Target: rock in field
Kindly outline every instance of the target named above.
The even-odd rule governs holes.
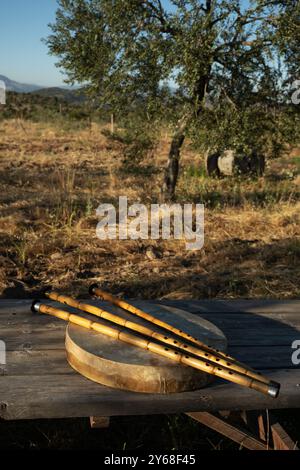
[[[227,150],[222,153],[218,152],[208,155],[206,159],[206,168],[209,176],[225,176],[242,175],[263,176],[265,169],[265,157],[254,151],[249,155],[244,155],[238,154],[233,150]]]

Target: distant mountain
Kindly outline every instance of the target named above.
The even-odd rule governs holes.
[[[19,93],[27,93],[36,91],[42,88],[41,86],[30,84],[23,84],[12,80],[5,76],[1,75],[0,76],[0,80],[4,82],[6,86],[7,91],[11,91]]]
[[[69,89],[57,87],[52,87],[48,88],[44,88],[31,92],[33,94],[45,97],[57,98],[59,100],[68,101],[66,102],[73,103],[82,103],[87,100],[86,99],[86,98],[80,89]]]
[[[50,98],[56,98],[61,101],[65,101],[74,104],[79,104],[85,102],[86,98],[82,92],[78,88],[56,87],[48,87],[46,88],[38,85],[30,84],[25,84],[14,81],[5,76],[0,75],[0,81],[4,82],[6,86],[6,90],[9,92],[22,93],[26,93],[37,94],[43,97]]]

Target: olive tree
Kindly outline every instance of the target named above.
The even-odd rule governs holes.
[[[180,104],[176,106],[176,123],[169,151],[162,189],[165,198],[171,200],[174,196],[179,170],[180,152],[190,128],[204,119],[208,96],[213,101],[223,96],[238,108],[240,103],[251,102],[257,90],[257,84],[267,73],[272,77],[279,59],[290,61],[291,52],[284,39],[290,36],[292,47],[297,49],[298,45],[293,29],[297,23],[300,2],[293,0],[251,0],[247,2],[239,0],[60,0],[55,23],[51,25],[52,33],[47,39],[50,53],[59,57],[58,65],[64,69],[71,83],[78,82],[86,84],[88,92],[97,98],[99,102],[116,110],[127,106],[141,99],[150,113],[163,112],[160,95],[163,82],[173,84]]]

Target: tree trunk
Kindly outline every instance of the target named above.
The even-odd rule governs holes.
[[[179,169],[180,151],[185,139],[186,119],[184,119],[184,123],[178,125],[178,127],[172,139],[168,157],[168,163],[165,172],[163,185],[162,192],[162,196],[165,201],[170,201],[174,200],[175,194],[175,190],[179,173]]]
[[[200,115],[203,105],[203,100],[206,94],[208,84],[209,76],[205,75],[200,78],[195,89],[195,95],[199,104],[195,114],[192,113],[183,117],[178,123],[176,131],[172,139],[168,159],[168,163],[165,172],[162,190],[162,199],[165,201],[170,201],[174,200],[175,194],[175,190],[178,178],[179,170],[180,151],[185,139],[187,130],[190,120],[192,120],[194,116],[198,117]]]

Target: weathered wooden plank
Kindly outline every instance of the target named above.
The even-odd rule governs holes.
[[[64,341],[66,325],[62,322],[53,329],[46,329],[38,327],[32,330],[30,329],[24,332],[20,329],[16,329],[1,330],[0,335],[0,339],[6,342],[7,350],[11,351],[16,350],[31,350],[60,349]],[[291,344],[297,339],[300,339],[300,330],[292,329],[279,328],[274,329],[251,329],[237,328],[232,330],[221,328],[228,340],[228,344],[232,347],[247,347],[256,348],[262,346],[291,348]]]
[[[106,416],[130,414],[160,413],[228,409],[291,408],[300,406],[300,370],[275,370],[290,365],[291,342],[300,337],[298,317],[300,301],[285,302],[272,302],[272,314],[270,308],[270,302],[250,303],[246,301],[228,305],[228,301],[193,301],[187,304],[175,303],[175,307],[202,312],[203,316],[221,327],[227,336],[230,344],[230,352],[239,359],[258,369],[274,368],[269,375],[283,384],[283,388],[279,398],[275,400],[270,399],[250,390],[228,383],[216,382],[213,386],[201,391],[166,396],[137,394],[109,389],[93,383],[74,373],[65,360],[64,344],[65,324],[50,318],[34,316],[30,311],[31,300],[25,301],[0,301],[0,339],[4,339],[8,350],[6,372],[9,375],[0,377],[0,415],[8,419],[48,417],[89,416]],[[108,309],[112,307],[100,302],[94,302]],[[241,308],[250,313],[238,313]]]
[[[291,438],[283,428],[277,420],[276,422],[275,422],[271,425],[272,439],[273,437],[274,447],[277,450],[299,450],[298,446],[297,445]]]
[[[209,313],[193,314],[198,315],[208,320],[226,328],[233,329],[241,327],[250,328],[263,327],[270,328],[282,326],[288,328],[300,328],[300,313],[287,313],[269,314],[263,313],[258,315],[251,313],[240,313],[222,313],[222,315],[214,313]]]
[[[61,349],[39,350],[32,349],[30,350],[23,350],[19,349],[14,351],[7,351],[7,362],[6,366],[0,366],[0,375],[18,376],[35,375],[49,375],[70,374],[74,373],[70,366],[68,365],[64,346],[62,342]],[[231,347],[229,351],[232,355],[249,366],[258,370],[271,369],[269,370],[294,368],[298,368],[291,363],[291,358],[290,349],[283,347],[276,348],[272,347],[260,347],[254,350],[250,348]]]
[[[206,412],[195,412],[193,413],[187,413],[187,417],[188,416],[215,431],[221,434],[235,442],[240,445],[240,449],[245,448],[249,450],[268,450],[266,445],[264,444],[244,430],[239,429],[223,419],[210,413]]]
[[[245,330],[259,328],[263,328],[269,330],[273,328],[284,326],[286,330],[292,331],[296,329],[297,333],[300,329],[300,315],[299,310],[289,313],[284,313],[281,311],[275,314],[263,312],[254,313],[226,312],[217,313],[212,311],[205,311],[197,312],[204,318],[227,330],[237,329],[241,327]],[[55,328],[56,322],[52,319],[47,319],[35,315],[30,312],[30,305],[27,300],[25,303],[19,303],[12,307],[4,307],[8,303],[14,305],[12,302],[0,301],[0,335],[5,333],[1,330],[11,327],[25,325],[35,327],[39,324],[45,326],[45,328]],[[177,301],[176,306],[180,306],[193,311],[191,302],[184,303]],[[92,302],[110,311],[115,307],[102,302]],[[145,307],[145,302],[136,302],[141,306]],[[193,301],[199,305],[200,301]],[[70,311],[74,311],[74,309],[67,308]]]
[[[178,308],[187,309],[192,313],[203,313],[207,312],[218,313],[241,313],[239,312],[262,314],[275,313],[291,313],[300,311],[300,299],[290,300],[286,299],[282,300],[272,299],[267,300],[263,299],[231,299],[229,300],[225,299],[203,300],[169,300],[165,299],[160,301],[150,301],[153,302],[173,306]]]
[[[274,329],[278,331],[283,331],[286,333],[292,333],[300,331],[300,313],[295,312],[285,314],[281,313],[275,314],[262,314],[258,315],[250,313],[222,313],[222,315],[211,312],[202,312],[201,316],[214,323],[221,328],[229,332],[233,331],[232,336],[236,332],[240,335],[240,329],[251,331],[257,330],[261,333],[267,333]],[[61,322],[49,317],[36,315],[32,314],[29,310],[22,306],[15,311],[8,313],[7,310],[0,312],[0,334],[3,336],[9,328],[13,329],[18,335],[19,331],[15,328],[20,328],[22,333],[27,333],[33,330],[38,331],[39,326],[51,330],[62,328]],[[112,312],[114,307],[100,303],[99,305]],[[70,311],[76,311],[65,306],[62,307]],[[55,303],[56,307],[62,305]]]
[[[249,411],[243,410],[240,414],[241,418],[252,432],[259,437],[261,441],[265,442],[269,449],[271,439],[269,429],[266,429],[265,420],[270,414],[269,410],[255,410]]]
[[[230,345],[233,346],[253,347],[264,346],[275,346],[273,347],[284,346],[291,347],[291,345],[295,340],[300,339],[300,330],[296,329],[286,329],[283,327],[279,328],[267,329],[249,329],[239,328],[232,330],[222,328],[223,332],[226,336]]]
[[[286,314],[263,314],[259,316],[252,314],[238,313],[234,314],[230,313],[224,313],[221,315],[213,313],[204,313],[200,314],[194,314],[229,329],[236,329],[240,327],[247,328],[259,328],[263,327],[272,328],[280,328],[283,326],[287,329],[300,329],[300,313]],[[1,331],[3,329],[15,328],[17,326],[27,329],[41,325],[46,328],[52,328],[59,323],[53,318],[41,315],[40,316],[32,315],[13,316],[0,314]],[[86,316],[93,317],[83,313]]]
[[[256,369],[277,369],[300,368],[292,364],[291,358],[293,350],[288,346],[259,346],[254,348],[235,346],[231,346],[228,351],[234,357],[238,360]]]
[[[17,314],[22,314],[26,315],[30,313],[31,303],[32,305],[32,300],[28,299],[0,299],[0,314],[1,316],[2,312],[6,313]]]
[[[151,299],[150,301],[132,300],[128,301],[138,306],[145,306],[145,303],[149,302],[157,304],[169,305],[174,307],[186,309],[193,313],[203,313],[207,312],[216,313],[241,313],[239,312],[262,314],[275,314],[300,312],[300,299],[291,300],[285,299],[281,300],[249,299],[234,299],[190,300],[169,300],[165,299],[160,301]],[[2,312],[29,315],[32,300],[28,299],[23,300],[7,299],[0,299],[0,316]],[[92,299],[87,296],[88,302],[98,305],[107,306],[107,303]]]
[[[300,337],[300,326],[295,324],[294,327],[276,322],[260,323],[259,319],[243,321],[239,315],[236,323],[231,318],[226,318],[227,314],[223,316],[213,317],[204,316],[218,326],[226,335],[231,346],[247,347],[272,346],[276,347],[285,346],[289,348],[294,340]],[[6,342],[8,350],[37,349],[51,349],[60,348],[65,335],[65,324],[61,321],[44,316],[33,317],[33,320],[25,323],[14,322],[14,324],[4,325],[0,316],[0,338]]]
[[[59,350],[42,350],[34,351],[32,350],[7,352],[6,359],[6,365],[0,366],[0,375],[9,376],[26,376],[49,375],[58,375],[63,374],[65,375],[77,373],[68,365],[65,349]]]
[[[52,324],[57,324],[56,320],[48,316],[44,315],[34,315],[29,313],[23,314],[25,313],[13,315],[12,313],[7,314],[2,312],[0,315],[0,332],[4,328],[8,329],[10,328],[14,328],[17,326],[25,328],[31,326],[32,328],[41,325],[47,328],[51,327]]]
[[[38,328],[30,332],[23,333],[19,331],[10,330],[2,331],[0,338],[5,342],[7,351],[21,351],[42,350],[46,350],[53,349],[51,350],[62,349],[64,346],[64,342],[66,325],[62,322],[60,328],[56,328],[53,330],[48,329],[48,330]]]
[[[250,313],[222,313],[222,315],[210,312],[206,312],[194,315],[199,315],[203,318],[217,324],[221,327],[229,329],[235,329],[240,327],[247,328],[270,328],[283,326],[286,328],[300,328],[300,313],[287,313],[269,314],[263,313],[258,315]],[[30,325],[32,328],[41,325],[46,328],[50,328],[54,325],[57,325],[56,320],[47,316],[28,314],[15,315],[11,314],[0,313],[0,333],[2,329],[13,328],[16,326],[25,327]]]
[[[241,416],[245,422],[255,434],[258,434],[261,440],[267,444],[267,447],[272,446],[276,450],[299,450],[297,445],[291,438],[283,428],[279,422],[276,416],[268,410],[260,410],[256,411],[243,411]]]
[[[211,386],[197,391],[166,395],[147,395],[139,393],[121,391],[96,384],[78,375],[19,376],[7,377],[0,377],[0,417],[7,419],[25,419],[99,416],[134,415],[206,411],[253,409],[300,408],[300,370],[281,370],[270,373],[264,370],[264,375],[270,375],[275,380],[282,384],[282,389],[278,399],[273,399],[244,387],[218,381]]]
[[[291,300],[285,299],[281,300],[267,299],[269,300],[261,299],[233,299],[235,300],[225,301],[229,308],[238,311],[248,312],[255,313],[281,313],[283,312],[287,313],[300,312],[300,299]]]

